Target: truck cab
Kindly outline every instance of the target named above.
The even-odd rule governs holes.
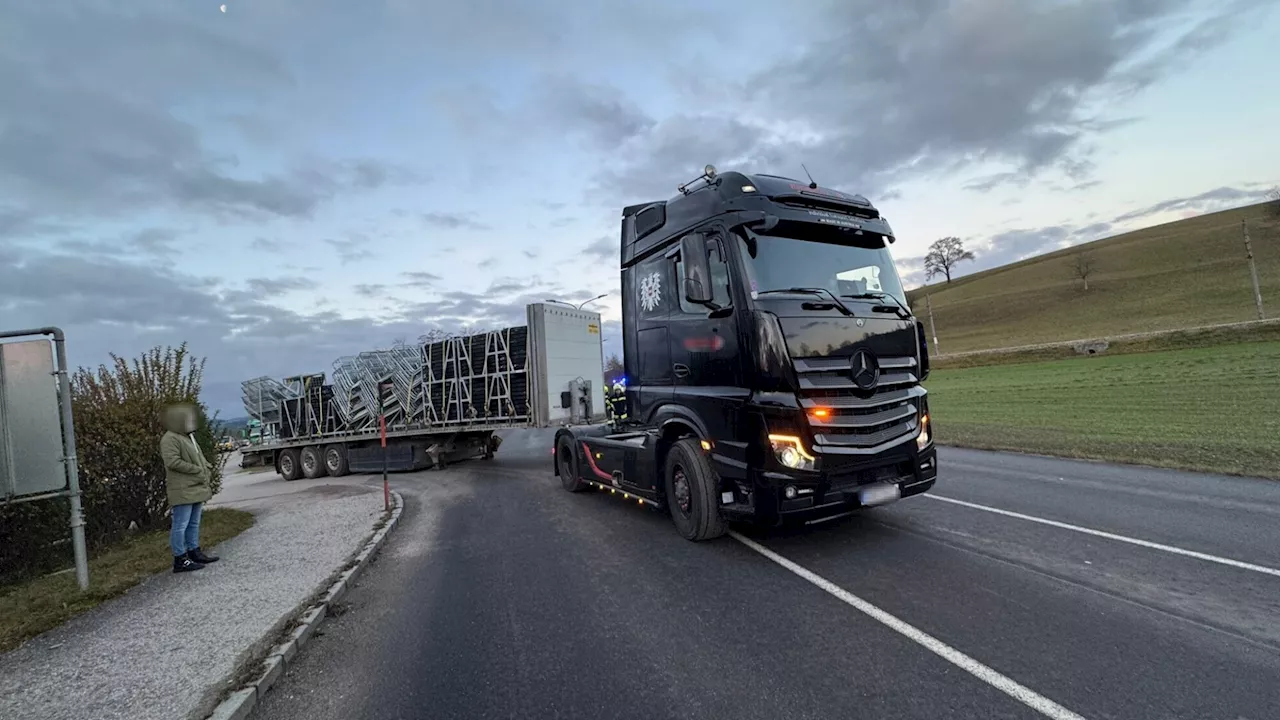
[[[709,165],[703,175],[670,199],[633,205],[623,209],[620,240],[627,423],[622,426],[560,429],[555,440],[555,468],[566,490],[604,489],[635,502],[668,509],[679,532],[691,541],[723,535],[730,520],[772,524],[821,520],[927,491],[937,479],[936,455],[925,387],[930,362],[923,326],[911,313],[888,247],[895,239],[890,226],[868,199],[779,176],[716,171]]]

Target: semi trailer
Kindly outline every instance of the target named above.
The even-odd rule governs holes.
[[[553,471],[566,491],[606,490],[634,502],[668,510],[678,531],[688,540],[705,540],[722,535],[731,519],[770,524],[820,521],[927,491],[937,479],[937,465],[925,381],[930,371],[924,328],[910,310],[888,246],[896,239],[890,226],[868,199],[779,176],[725,172],[708,165],[700,178],[680,186],[674,198],[624,207],[620,242],[626,421],[620,425],[564,427],[554,434]]]
[[[471,458],[492,458],[500,443],[498,431],[603,422],[605,415],[600,314],[594,312],[544,302],[526,306],[526,325],[438,339],[424,338],[418,342],[337,359],[330,377],[319,373],[282,379],[256,378],[242,384],[244,408],[260,429],[260,441],[242,449],[241,466],[271,465],[286,480],[382,471],[403,471],[445,467],[449,462]]]

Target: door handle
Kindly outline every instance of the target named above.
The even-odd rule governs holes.
[[[687,377],[690,372],[690,368],[686,365],[679,363],[673,364],[673,370],[676,377],[681,378]]]

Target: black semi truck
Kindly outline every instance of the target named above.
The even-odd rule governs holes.
[[[724,534],[730,519],[770,524],[820,521],[929,490],[938,472],[924,380],[930,369],[923,325],[912,316],[888,247],[895,235],[868,199],[778,176],[724,172],[708,165],[701,177],[680,187],[674,198],[624,208],[621,235],[626,425],[560,428],[553,447],[555,472],[566,490],[607,489],[630,500],[668,509],[679,532],[689,540],[707,540]]]

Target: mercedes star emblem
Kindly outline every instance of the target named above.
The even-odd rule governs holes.
[[[858,389],[866,391],[874,389],[879,381],[880,369],[876,357],[870,352],[861,348],[852,355],[850,365],[850,372],[854,384]]]

